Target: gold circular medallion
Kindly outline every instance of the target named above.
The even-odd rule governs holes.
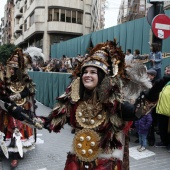
[[[11,91],[15,93],[18,93],[24,90],[25,86],[20,82],[14,82],[16,83],[11,83],[10,88]]]
[[[17,106],[21,106],[26,102],[26,98],[24,98],[22,99],[16,100],[15,103]]]
[[[102,106],[100,103],[92,104],[88,104],[85,102],[81,102],[76,110],[76,119],[77,121],[80,125],[81,126],[85,128],[94,128],[98,126],[103,123],[106,117],[106,112],[103,111]]]
[[[76,155],[81,161],[90,162],[96,159],[100,152],[101,152],[101,148],[99,147],[100,137],[95,131],[88,129],[83,129],[76,133],[75,138],[74,136],[73,143],[74,151]]]

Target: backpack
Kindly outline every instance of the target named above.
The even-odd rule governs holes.
[[[159,96],[158,102],[156,108],[156,113],[161,114],[166,116],[170,116],[170,80],[164,87],[160,93]]]

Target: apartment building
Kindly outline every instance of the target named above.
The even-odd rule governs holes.
[[[119,10],[119,14],[117,20],[119,24],[122,23],[136,19],[144,17],[147,15],[147,12],[149,8],[150,7],[154,4],[148,3],[148,0],[121,0],[121,4]],[[165,1],[164,4],[164,9],[166,10],[170,9],[170,1]]]
[[[14,0],[14,37],[15,39],[14,44],[23,47],[21,48],[26,48],[29,46],[35,46],[42,49],[47,59],[49,59],[50,53],[50,48],[51,44],[56,43],[63,41],[93,32],[104,28],[104,8],[101,8],[104,6],[105,0],[54,0]]]
[[[0,26],[0,47],[2,44],[2,30]]]
[[[14,43],[13,33],[14,27],[13,29],[14,25],[13,16],[14,11],[13,13],[14,7],[13,0],[7,0],[7,2],[4,9],[3,25],[4,25],[2,32],[3,36],[2,42],[4,43],[2,44]]]
[[[164,8],[165,10],[169,10],[170,8],[170,1],[165,1],[164,4]]]
[[[118,23],[119,24],[129,21],[144,17],[146,14],[146,0],[122,0],[121,3],[120,7],[117,21]]]
[[[117,23],[119,24],[127,21],[126,17],[128,13],[128,5],[129,1],[127,0],[121,0],[120,6],[119,9],[119,15],[118,13]]]
[[[5,44],[3,43],[4,41],[4,17],[2,18],[1,19],[0,32],[0,38],[1,36],[0,41],[1,45]]]

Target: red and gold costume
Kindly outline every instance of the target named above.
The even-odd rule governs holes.
[[[132,121],[136,119],[135,111],[136,111],[135,106],[124,100],[124,96],[123,92],[129,79],[126,74],[124,63],[124,55],[121,50],[121,49],[116,46],[116,41],[112,42],[107,42],[102,44],[98,44],[95,48],[92,49],[88,57],[79,65],[77,67],[73,73],[73,80],[70,86],[66,90],[64,94],[58,98],[58,103],[51,113],[48,117],[41,117],[44,121],[44,127],[50,131],[59,132],[62,127],[67,123],[71,125],[76,131],[73,141],[72,148],[69,152],[64,170],[86,170],[84,169],[93,170],[129,170],[128,139],[127,133]],[[102,70],[105,74],[105,76],[100,85],[90,92],[85,89],[81,89],[81,78],[80,71],[87,66],[95,67]],[[83,94],[83,96],[78,95],[80,90]],[[140,91],[136,94],[139,95]]]
[[[0,89],[1,100],[5,101],[7,103],[15,106],[15,105],[20,107],[20,112],[22,108],[22,111],[25,113],[30,117],[35,116],[35,103],[34,98],[35,90],[35,86],[31,79],[30,78],[27,73],[27,68],[30,63],[31,65],[31,60],[30,56],[23,54],[21,49],[17,48],[14,53],[7,61],[6,70],[2,70],[1,73],[1,83],[0,81],[1,91]],[[4,110],[1,108],[0,112],[2,113],[0,115],[2,119],[0,120],[1,128],[1,132],[2,130],[5,134],[5,141],[9,152],[17,153],[18,152],[18,148],[16,145],[16,141],[13,137],[13,136],[15,129],[19,130],[19,131],[22,136],[21,135],[21,140],[23,151],[24,152],[28,151],[29,150],[34,149],[35,145],[35,133],[34,129],[25,124],[23,124],[21,120],[20,122],[20,116],[18,111],[18,114],[19,120],[15,119],[16,116],[13,115],[12,111],[8,111]],[[11,74],[10,69],[13,69],[14,74]]]

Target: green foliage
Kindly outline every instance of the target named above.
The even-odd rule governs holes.
[[[0,47],[0,64],[1,62],[4,66],[6,63],[6,62],[11,55],[17,47],[18,46],[16,46],[13,44],[5,44],[1,46]]]

